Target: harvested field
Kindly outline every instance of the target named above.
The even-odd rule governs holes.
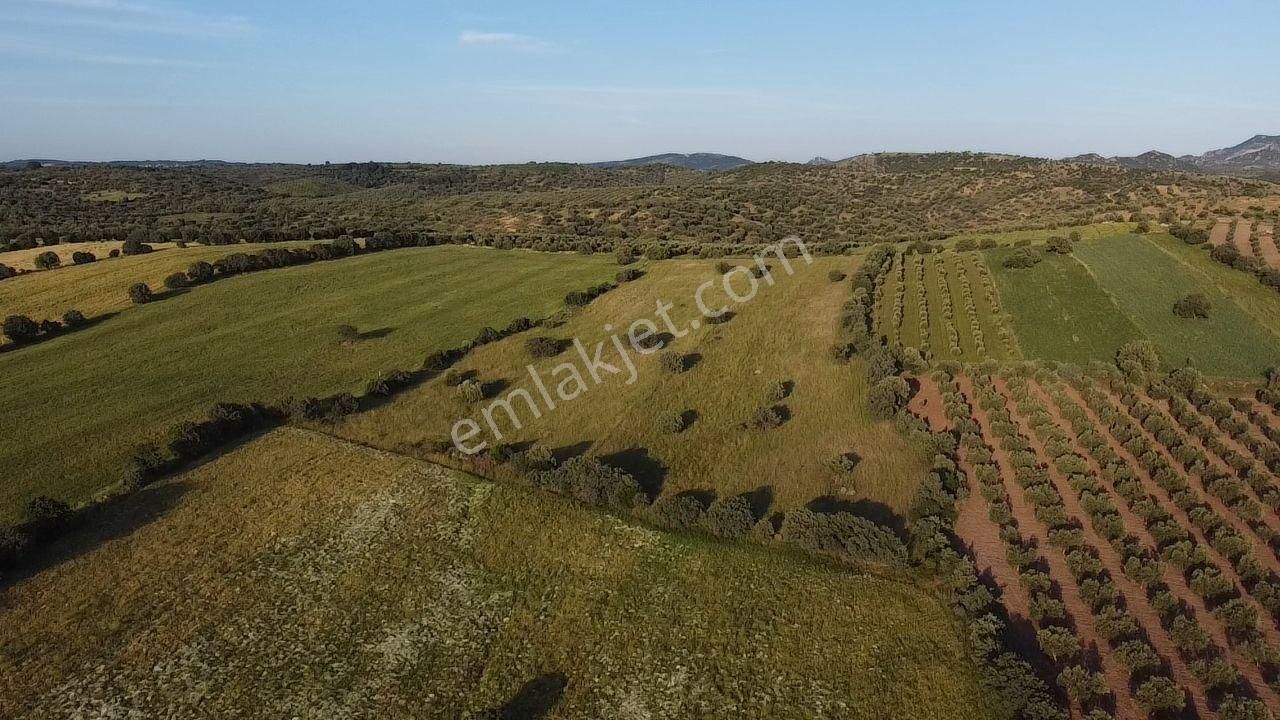
[[[1230,238],[1231,232],[1231,222],[1226,220],[1219,219],[1210,230],[1209,241],[1211,245],[1216,246],[1226,244]]]

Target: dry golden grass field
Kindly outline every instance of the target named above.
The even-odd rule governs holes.
[[[539,717],[562,718],[994,718],[949,610],[910,582],[857,574],[774,548],[651,531],[551,496],[451,473],[436,466],[290,427],[258,437],[183,475],[122,499],[47,550],[44,565],[11,583],[0,606],[0,716],[43,718],[173,717],[192,718]]]

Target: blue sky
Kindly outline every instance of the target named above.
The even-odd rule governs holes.
[[[0,0],[0,159],[27,157],[79,159],[219,159],[303,162],[366,160],[487,163],[538,160],[591,161],[665,152],[720,151],[759,160],[802,160],[884,150],[974,149],[1057,156],[1089,151],[1132,155],[1155,147],[1180,155],[1233,144],[1257,133],[1280,134],[1280,55],[1273,50],[1280,3],[1256,2],[853,2],[473,2],[306,0]]]

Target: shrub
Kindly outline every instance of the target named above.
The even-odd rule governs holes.
[[[873,418],[883,420],[891,418],[899,411],[906,406],[910,396],[910,388],[907,382],[902,377],[892,376],[883,379],[872,385],[868,391],[868,408]]]
[[[553,469],[532,474],[532,480],[538,486],[576,499],[590,505],[621,511],[645,504],[646,499],[638,483],[629,473],[606,464],[593,456],[582,455],[571,459]]]
[[[477,335],[473,342],[477,346],[491,343],[501,339],[501,335],[498,331],[491,327],[484,327]]]
[[[657,427],[660,432],[672,434],[677,434],[684,431],[687,426],[686,417],[686,413],[678,411],[676,412],[666,413],[660,416],[657,422]]]
[[[564,350],[564,342],[559,339],[543,336],[541,337],[531,337],[526,340],[526,348],[529,354],[535,358],[548,358],[557,355]]]
[[[829,281],[834,282],[839,282],[844,280],[847,276],[845,273],[839,270],[834,269],[828,272],[828,277]]]
[[[866,519],[848,512],[822,513],[803,508],[788,512],[784,517],[780,533],[783,541],[813,552],[842,555],[857,559],[896,564],[906,560],[906,548],[895,534]]]
[[[119,252],[126,256],[144,254],[149,253],[153,251],[153,247],[137,239],[132,238],[123,242]]]
[[[615,281],[618,283],[622,283],[632,281],[637,279],[643,275],[642,271],[637,268],[627,268],[615,274]]]
[[[182,288],[187,285],[187,278],[185,273],[177,272],[169,275],[164,279],[163,284],[167,289],[174,290]]]
[[[153,298],[152,292],[148,285],[144,283],[135,283],[129,287],[128,293],[131,300],[136,304],[144,304],[151,301]]]
[[[520,317],[511,321],[501,334],[506,335],[511,335],[524,332],[534,327],[534,321],[526,317]]]
[[[49,335],[53,335],[59,332],[62,328],[62,324],[56,320],[45,319],[39,322],[39,329],[42,334]]]
[[[700,525],[704,509],[700,501],[694,496],[690,494],[664,496],[657,499],[649,508],[651,518],[658,524],[672,529],[683,530],[696,528]]]
[[[713,535],[728,539],[738,539],[750,533],[756,521],[749,502],[741,495],[727,498],[719,498],[713,502],[702,516],[702,528]]]
[[[34,263],[37,268],[43,270],[53,269],[59,266],[61,262],[60,258],[55,251],[47,251],[39,254],[35,259]]]
[[[483,385],[478,381],[474,379],[469,379],[464,381],[457,386],[457,393],[460,398],[467,402],[477,402],[485,398],[485,393]]]
[[[1073,248],[1073,244],[1070,239],[1058,236],[1055,236],[1048,239],[1045,245],[1046,252],[1061,254],[1068,254],[1072,252]]]
[[[215,272],[212,264],[202,261],[197,261],[189,266],[186,274],[188,282],[195,284],[207,283],[213,280]]]
[[[444,371],[458,359],[461,353],[455,350],[444,350],[433,352],[425,357],[422,368],[424,372],[434,375]]]
[[[780,402],[788,397],[791,391],[791,386],[789,382],[783,381],[778,381],[770,384],[766,392],[765,401],[769,403],[775,403]]]
[[[1028,247],[1020,247],[1007,257],[1002,263],[1005,268],[1016,269],[1030,268],[1041,262],[1042,258],[1039,252],[1032,248]]]
[[[783,417],[781,411],[775,407],[764,407],[755,411],[752,415],[748,424],[752,429],[761,430],[767,430],[775,428],[779,426],[783,423]]]
[[[359,337],[359,333],[357,329],[354,325],[346,324],[342,324],[336,327],[336,332],[340,340],[347,342],[351,342],[356,341]]]
[[[7,265],[0,264],[0,280],[7,279],[15,276],[19,273],[15,269]]]
[[[366,394],[387,396],[409,384],[412,379],[412,375],[406,371],[398,370],[391,370],[383,373],[371,380],[366,387]]]
[[[91,263],[96,261],[96,257],[93,253],[84,251],[75,251],[72,255],[72,260],[74,264],[78,265]]]
[[[1209,316],[1210,304],[1207,298],[1201,293],[1192,293],[1177,300],[1173,306],[1173,313],[1179,317],[1190,319],[1197,318],[1207,319]]]
[[[1231,694],[1226,694],[1217,710],[1219,720],[1269,720],[1271,716],[1264,703],[1256,699],[1244,698]]]
[[[662,353],[659,357],[660,366],[666,371],[673,374],[679,374],[685,372],[687,367],[685,355],[672,351],[668,351]]]
[[[721,261],[716,264],[716,271],[723,275],[731,271],[735,267],[735,265],[725,261]]]
[[[52,537],[62,531],[71,517],[71,508],[64,502],[45,496],[39,496],[29,500],[25,507],[25,519],[33,534],[42,538]]]
[[[329,415],[332,420],[356,413],[359,409],[359,403],[357,399],[349,393],[343,392],[334,397],[330,407]]]
[[[835,473],[841,475],[847,475],[852,473],[856,469],[860,459],[856,453],[843,453],[829,460],[827,464],[830,469]]]
[[[35,338],[39,332],[39,325],[29,317],[24,315],[10,315],[4,320],[2,330],[4,335],[16,344],[26,342]]]
[[[88,321],[81,311],[74,309],[66,311],[63,316],[63,323],[67,326],[73,328],[85,325]]]

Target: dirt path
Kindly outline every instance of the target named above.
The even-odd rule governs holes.
[[[1274,234],[1274,229],[1272,224],[1264,223],[1259,225],[1258,229],[1258,233],[1260,241],[1261,257],[1266,264],[1274,268],[1280,268],[1280,246],[1277,246]]]
[[[1216,246],[1224,244],[1228,239],[1228,235],[1230,231],[1230,221],[1219,220],[1213,227],[1210,232],[1209,241],[1211,245]]]
[[[1233,243],[1243,256],[1254,256],[1253,248],[1250,241],[1252,228],[1252,221],[1241,219],[1237,224],[1233,239]]]
[[[997,444],[986,412],[978,405],[971,381],[967,378],[957,378],[957,383],[970,404],[974,419],[980,426],[984,440],[993,450],[993,458],[999,468],[1004,488],[1010,499],[1010,506],[1018,526],[1025,538],[1039,549],[1059,590],[1064,605],[1087,657],[1096,661],[1115,700],[1115,716],[1120,720],[1139,719],[1145,716],[1133,699],[1129,691],[1127,674],[1110,654],[1109,649],[1098,633],[1095,619],[1089,607],[1080,596],[1079,589],[1060,549],[1046,543],[1047,534],[1025,497],[1021,486],[1016,482],[1012,464],[1007,452]]]
[[[1190,691],[1195,708],[1200,717],[1206,718],[1211,715],[1203,688],[1184,662],[1162,626],[1159,616],[1147,599],[1145,590],[1124,573],[1121,559],[1109,542],[1099,536],[1081,505],[1079,498],[1048,455],[1041,439],[1031,426],[1028,417],[1020,413],[1004,380],[995,377],[994,384],[998,392],[1005,397],[1006,408],[1036,455],[1039,463],[1048,469],[1049,478],[1063,500],[1068,516],[1079,521],[1086,540],[1101,561],[1104,568],[1124,597],[1126,607],[1141,629],[1143,634],[1169,666],[1172,678],[1177,685]],[[1065,429],[1065,420],[1059,415],[1053,415],[1054,422]],[[1047,408],[1053,406],[1042,399],[1041,403]],[[1133,533],[1126,522],[1126,534]],[[1154,554],[1153,544],[1147,547]]]
[[[1208,631],[1225,660],[1234,666],[1274,713],[1280,710],[1280,700],[1267,684],[1259,668],[1246,658],[1234,656],[1223,624],[1209,610],[1202,597],[1190,589],[1182,573],[1172,563],[1162,562],[1162,578],[1172,593],[1185,605],[1191,609],[1198,625]],[[1073,430],[1056,403],[1040,385],[1032,380],[1030,387],[1054,420],[1070,439],[1075,452],[1086,458],[1092,473],[1106,491],[1124,522],[1126,531],[1137,537],[1144,546],[1154,552],[1158,545],[1147,528],[1146,523],[1129,509],[1128,505],[1106,478],[1099,463],[1078,441]],[[1215,557],[1216,561],[1227,575],[1243,590],[1243,585],[1225,558]],[[1260,623],[1268,642],[1275,643],[1280,635],[1270,623]],[[1106,436],[1113,451],[1119,453],[1123,451],[1105,429],[1098,430]],[[1130,458],[1124,458],[1136,475],[1146,475],[1141,466],[1135,466]],[[1149,477],[1141,481],[1149,497],[1151,483]],[[1095,429],[1100,423],[1095,416],[1091,416]],[[1258,611],[1265,616],[1266,611],[1258,606]],[[1197,542],[1203,543],[1203,538],[1198,537]]]

